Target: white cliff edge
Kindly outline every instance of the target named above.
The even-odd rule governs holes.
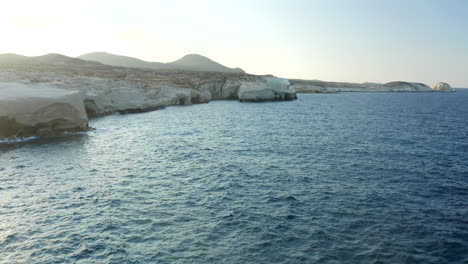
[[[440,82],[439,82],[433,86],[432,89],[435,91],[447,92],[451,92],[455,91],[448,83]]]
[[[34,136],[43,136],[52,135],[68,131],[86,131],[88,128],[88,120],[84,104],[84,97],[81,92],[58,89],[45,84],[0,83],[0,138],[14,138]]]
[[[317,80],[299,80],[290,80],[294,86],[297,93],[328,93],[351,92],[438,92],[442,91],[447,92],[455,91],[447,83],[438,83],[432,88],[422,83],[396,81],[383,84],[377,83],[358,83],[336,82],[329,82]]]
[[[255,82],[250,82],[242,84],[239,89],[238,93],[238,97],[239,101],[244,102],[273,101],[280,100],[292,100],[297,99],[296,93],[293,87],[288,80],[271,76],[267,76],[260,79]]]

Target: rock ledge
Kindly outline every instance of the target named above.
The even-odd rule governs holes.
[[[455,90],[447,83],[441,82],[439,82],[433,86],[432,89],[436,91],[449,92],[451,92]]]
[[[268,76],[254,82],[250,82],[242,84],[240,88],[238,93],[238,97],[239,101],[244,102],[274,101],[283,100],[292,100],[297,99],[296,93],[293,87],[288,80],[271,76]]]
[[[33,136],[44,136],[53,135],[68,131],[84,131],[88,130],[88,120],[84,105],[84,97],[81,92],[58,89],[48,85],[13,83],[0,83],[0,138],[17,138]]]

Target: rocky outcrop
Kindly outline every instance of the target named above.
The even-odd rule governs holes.
[[[244,102],[273,101],[280,100],[293,100],[297,98],[295,91],[288,80],[276,77],[268,76],[252,82],[242,84],[240,88],[238,93],[238,97],[239,101]]]
[[[447,83],[441,82],[439,82],[433,86],[432,89],[435,91],[447,92],[451,92],[455,90]]]
[[[296,92],[301,93],[326,93],[349,92],[431,92],[435,90],[426,85],[421,83],[405,82],[400,81],[385,83],[387,84],[371,83],[357,83],[335,82],[328,82],[316,80],[290,80],[292,84],[294,84]]]
[[[81,90],[86,94],[85,105],[88,115],[93,116],[102,116],[116,112],[125,113],[146,112],[174,105],[187,105],[203,103],[207,103],[212,100],[229,100],[254,101],[277,100],[291,100],[297,98],[294,91],[291,87],[283,87],[276,85],[271,81],[267,82],[261,77],[250,77],[246,79],[242,78],[205,80],[204,82],[193,86],[189,85],[177,85],[169,83],[155,83],[145,86],[138,82],[132,82],[113,80],[106,80],[98,78],[93,78],[92,81],[85,79],[68,81],[76,89]],[[240,93],[241,89],[251,89],[258,86],[262,87],[275,95],[270,97],[258,96],[258,100],[244,100],[247,93]],[[56,83],[57,86],[63,87],[63,83]],[[278,80],[287,81],[279,78],[273,78]]]
[[[295,97],[295,93],[290,91],[291,87],[282,87],[280,83],[287,83],[287,80],[265,76],[259,76],[242,73],[220,72],[206,72],[171,70],[157,70],[133,68],[116,67],[55,54],[51,54],[39,57],[25,57],[9,54],[0,56],[0,82],[11,82],[28,84],[33,83],[43,83],[56,88],[82,92],[85,96],[84,105],[89,117],[108,115],[116,112],[125,113],[145,112],[158,109],[173,105],[187,105],[201,103],[206,103],[212,100],[239,100],[239,91],[242,87],[251,89],[258,86],[267,87],[274,96],[265,97],[261,100],[288,100]]]
[[[159,70],[117,67],[56,54],[50,54],[38,57],[26,57],[13,54],[0,55],[0,82],[4,84],[0,88],[0,137],[24,137],[34,135],[48,135],[68,131],[82,131],[87,129],[87,117],[101,116],[114,113],[133,113],[150,111],[173,105],[186,105],[209,102],[211,100],[238,100],[244,101],[289,100],[296,98],[294,90],[287,80],[269,76],[258,76],[243,73],[169,70]]]
[[[51,87],[50,85],[38,84],[4,83],[0,83],[0,138],[10,138],[53,135],[67,131],[86,131],[88,128],[88,120],[83,101],[84,99],[82,92],[64,90]]]
[[[223,79],[216,81],[207,81],[202,83],[196,88],[201,94],[203,99],[208,101],[213,100],[238,100],[238,92],[243,82],[250,81],[247,79],[242,80],[236,79]]]
[[[383,87],[388,88],[390,92],[391,91],[408,92],[426,92],[431,91],[431,88],[425,84],[419,83],[408,82],[396,81],[397,82],[392,82],[384,84]]]

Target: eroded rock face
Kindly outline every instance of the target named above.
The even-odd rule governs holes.
[[[250,82],[242,84],[239,89],[238,96],[239,101],[244,102],[273,101],[278,100],[292,100],[297,99],[296,92],[287,79],[285,79],[274,77],[264,77],[254,82]]]
[[[336,82],[329,82],[317,80],[291,80],[291,82],[294,86],[297,93],[327,93],[350,92],[430,92],[434,91],[427,85],[421,83],[405,82],[401,81],[391,82],[385,84],[375,83],[358,83]]]
[[[451,92],[453,91],[452,87],[447,83],[441,82],[439,82],[433,86],[432,89],[436,91]]]
[[[205,82],[201,84],[197,88],[207,101],[212,100],[233,100],[238,99],[238,92],[241,85],[243,81],[239,80],[220,80],[218,81],[213,81]]]
[[[36,83],[47,85],[61,89],[81,92],[85,95],[84,104],[88,117],[102,116],[114,113],[134,113],[150,111],[173,105],[187,105],[201,103],[206,103],[212,100],[238,100],[239,90],[242,85],[249,87],[258,85],[265,86],[266,78],[275,78],[267,76],[260,76],[234,72],[216,72],[173,70],[162,70],[116,67],[54,54],[38,57],[27,57],[15,55],[0,55],[0,82],[21,83],[29,84]],[[269,91],[274,94],[269,100],[288,100],[295,97],[295,93],[288,91],[283,91],[285,87],[279,88],[273,85],[274,89]]]
[[[84,105],[84,97],[81,92],[64,90],[55,88],[49,85],[41,84],[0,83],[0,138],[13,138],[33,136],[41,136],[52,135],[68,131],[86,131],[88,128],[88,120]]]
[[[389,88],[391,92],[392,91],[396,91],[419,92],[424,92],[431,91],[431,88],[425,84],[421,83],[407,82],[400,81],[396,81],[394,82],[390,82],[383,85],[383,86]]]

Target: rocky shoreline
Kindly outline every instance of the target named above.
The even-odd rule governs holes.
[[[34,136],[48,136],[58,134],[64,132],[76,132],[89,130],[88,119],[84,105],[84,96],[81,92],[64,90],[55,88],[49,85],[39,84],[0,83],[0,91],[2,95],[0,99],[0,139],[5,138],[20,138]]]
[[[408,92],[451,91],[450,85],[442,83],[438,84],[432,89],[427,85],[415,83],[397,82],[385,84],[360,84],[297,80],[289,80],[268,75],[253,75],[240,72],[223,72],[179,70],[161,70],[112,66],[96,62],[54,54],[37,57],[28,57],[12,54],[0,55],[0,138],[18,138],[18,137],[51,135],[68,131],[85,131],[88,127],[88,118],[118,113],[134,113],[152,111],[174,105],[188,105],[208,102],[214,100],[238,100],[242,102],[285,101],[297,99],[296,93],[328,93],[357,91],[364,92],[403,91]]]
[[[202,72],[182,70],[158,70],[116,67],[69,57],[57,54],[51,54],[38,58],[14,60],[0,60],[0,94],[14,94],[14,101],[10,97],[0,95],[0,120],[5,121],[0,128],[0,138],[13,138],[21,136],[42,135],[58,133],[68,130],[80,130],[84,127],[81,120],[73,125],[68,124],[67,128],[57,125],[58,120],[72,120],[74,117],[57,108],[52,115],[39,114],[46,105],[39,104],[45,100],[51,104],[60,103],[66,94],[78,93],[82,95],[81,103],[74,101],[72,107],[85,109],[86,120],[90,117],[102,116],[114,113],[134,113],[151,111],[174,105],[188,105],[208,102],[214,100],[266,101],[291,100],[297,98],[294,90],[288,80],[270,76],[259,76],[242,73],[220,72]],[[20,109],[27,103],[34,105],[33,99],[28,95],[32,89],[41,90],[46,96],[36,93],[34,98],[37,102],[38,107]],[[28,115],[29,119],[20,119],[21,115]],[[56,91],[57,97],[53,98],[51,91]],[[41,130],[36,131],[30,127],[41,127]],[[40,131],[50,131],[44,134]],[[19,130],[31,132],[24,133]]]
[[[329,93],[352,92],[452,92],[454,91],[449,84],[440,82],[434,85],[432,88],[425,84],[399,81],[382,84],[378,83],[358,83],[336,82],[329,82],[317,80],[305,80],[291,79],[290,81],[297,93]]]

